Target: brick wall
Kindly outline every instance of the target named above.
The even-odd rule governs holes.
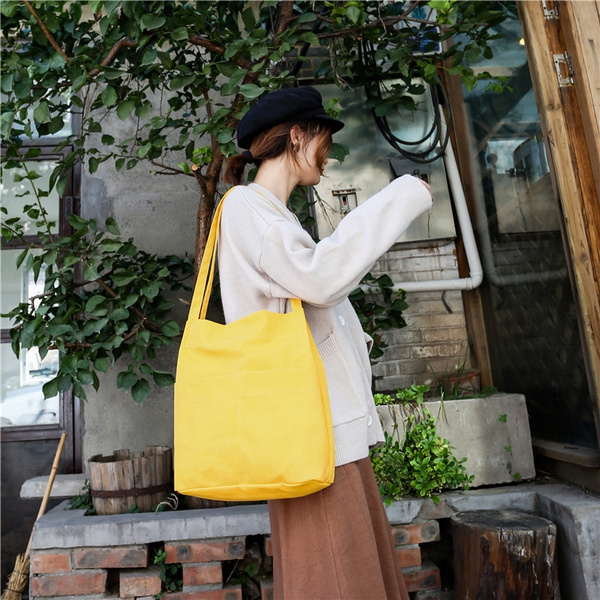
[[[384,351],[384,356],[376,362],[373,369],[376,391],[394,391],[400,387],[404,388],[414,384],[429,384],[433,387],[438,377],[450,372],[460,365],[471,366],[466,325],[461,291],[407,293],[406,300],[410,307],[403,313],[408,327],[387,332],[381,337],[389,345]],[[455,246],[453,242],[444,246],[434,246],[426,248],[410,248],[394,247],[379,260],[371,272],[376,276],[388,273],[395,282],[408,281],[424,281],[443,278],[452,279],[459,278],[456,261]]]
[[[33,550],[31,556],[30,599],[67,598],[71,600],[114,599],[150,600],[160,593],[162,584],[158,565],[153,564],[152,558],[157,547],[164,548],[166,565],[176,564],[181,567],[183,590],[163,596],[171,600],[243,600],[242,584],[229,584],[224,574],[230,571],[231,561],[243,561],[247,553],[246,537],[169,541],[160,544],[132,544],[101,547],[68,547]],[[422,557],[422,545],[440,540],[440,527],[436,519],[408,524],[392,526],[399,560],[403,570],[409,591],[415,593],[414,598],[434,598],[432,591],[441,594],[441,579],[438,567]],[[273,590],[271,574],[266,572],[256,587],[259,591],[261,600],[272,600]],[[267,533],[261,537],[264,555],[271,556],[271,540]]]

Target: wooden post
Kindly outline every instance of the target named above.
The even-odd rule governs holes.
[[[556,526],[550,521],[525,513],[510,511],[489,511],[458,512],[452,518],[454,565],[454,597],[461,600],[560,600],[557,571],[555,561]]]

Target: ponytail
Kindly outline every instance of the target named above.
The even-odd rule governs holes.
[[[236,155],[230,157],[227,161],[223,177],[224,182],[233,185],[238,185],[242,184],[245,167],[250,163],[254,162],[251,153],[248,151],[244,151],[243,153]]]

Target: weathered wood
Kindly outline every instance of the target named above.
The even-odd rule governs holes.
[[[557,569],[555,562],[556,527],[552,522],[530,514],[512,511],[471,511],[458,513],[452,517],[454,565],[454,596],[461,600],[560,600]]]
[[[574,276],[575,288],[581,313],[582,329],[586,347],[584,352],[594,406],[597,432],[600,431],[600,214],[599,190],[600,166],[598,132],[600,128],[600,110],[598,106],[598,80],[600,76],[597,47],[600,36],[600,0],[587,2],[560,2],[558,19],[545,19],[541,2],[519,2],[518,5],[528,57],[555,189],[559,193]],[[575,85],[559,87],[552,55],[562,54],[568,49],[578,68],[574,76]]]
[[[155,505],[164,500],[173,488],[172,459],[172,448],[158,446],[145,447],[143,451],[132,453],[128,450],[118,450],[109,456],[96,455],[89,460],[90,489],[96,513],[101,515],[126,513],[134,503],[142,513],[151,511]]]
[[[445,70],[440,70],[440,76],[447,93],[453,116],[451,131],[451,138],[458,165],[464,192],[472,222],[475,223],[475,203],[481,201],[478,197],[479,187],[476,182],[475,166],[475,158],[473,154],[469,124],[461,81],[457,75],[449,75]],[[494,385],[488,346],[486,326],[483,310],[480,289],[463,291],[462,295],[470,347],[476,365],[480,372],[480,379],[481,387],[490,387]],[[460,277],[466,277],[470,274],[465,249],[460,237],[457,243],[457,258]]]

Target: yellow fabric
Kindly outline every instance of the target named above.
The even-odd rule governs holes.
[[[301,300],[291,299],[292,311],[286,314],[259,311],[225,325],[205,320],[216,259],[216,244],[223,200],[216,211],[197,282],[179,353],[175,387],[175,416],[174,461],[175,489],[181,493],[215,500],[234,501],[269,500],[308,495],[330,485],[334,478],[334,441],[325,370],[305,318]]]

